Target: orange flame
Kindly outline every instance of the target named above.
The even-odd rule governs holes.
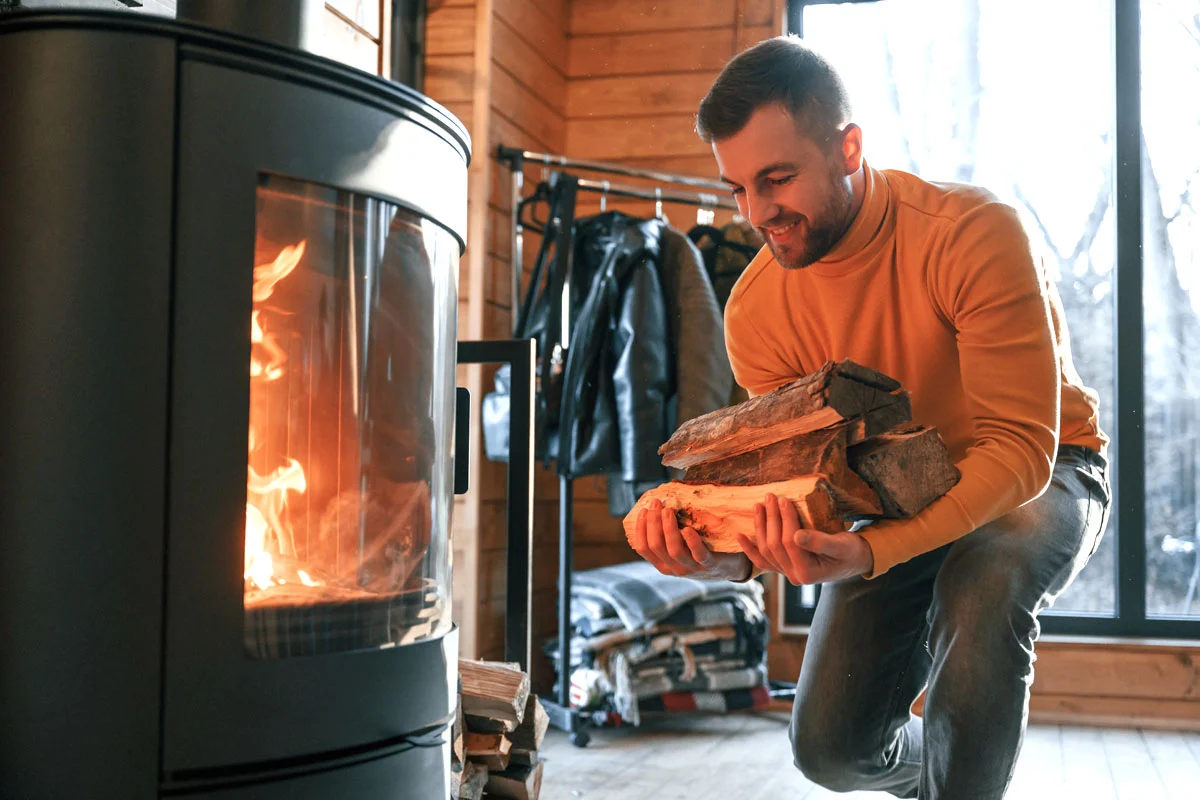
[[[307,486],[304,470],[298,461],[289,458],[286,465],[280,466],[264,476],[248,465],[244,579],[262,590],[282,581],[276,578],[273,554],[296,559],[297,553],[292,527],[284,518],[289,492],[305,493]],[[251,333],[252,353],[250,371],[253,382],[266,383],[283,377],[286,354],[273,335],[267,332],[262,321],[262,309],[257,307],[271,297],[277,284],[296,269],[305,251],[306,242],[302,241],[295,245],[284,247],[272,263],[255,266],[252,296],[255,306],[251,316]],[[257,419],[252,405],[248,442],[250,456],[258,449],[261,437],[255,435],[259,425],[271,421]],[[308,574],[300,571],[301,582],[307,585],[316,585]],[[265,358],[255,357],[254,350],[265,351]],[[261,390],[252,382],[252,395]]]

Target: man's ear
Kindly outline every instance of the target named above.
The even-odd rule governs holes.
[[[842,153],[845,175],[851,175],[858,171],[862,164],[863,157],[862,144],[862,129],[854,123],[848,123],[842,130],[841,136],[842,140]]]

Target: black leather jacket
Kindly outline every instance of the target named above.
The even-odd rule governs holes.
[[[517,337],[532,336],[539,340],[539,454],[556,463],[558,474],[569,478],[607,474],[611,514],[625,515],[642,492],[670,478],[656,450],[683,421],[726,405],[734,379],[725,353],[721,312],[699,252],[686,236],[659,220],[641,220],[616,212],[578,220],[554,234],[559,246],[551,258],[543,246],[531,285],[545,285],[545,291],[529,290],[517,324]],[[560,335],[556,298],[569,271],[570,342],[561,375],[548,360]],[[552,217],[570,219],[570,191],[552,197]],[[497,435],[508,417],[484,428],[497,439],[495,450],[507,458],[507,442]],[[498,390],[507,377],[503,366],[497,374]]]
[[[576,476],[607,472],[610,512],[615,515],[627,514],[640,494],[670,478],[656,450],[682,422],[726,405],[734,382],[724,346],[721,312],[698,251],[684,235],[658,220],[639,220],[615,211],[579,221],[576,226],[571,301],[574,324],[564,380],[559,446],[560,473]]]
[[[670,329],[659,271],[661,222],[641,221],[615,212],[577,221],[575,232],[575,254],[571,277],[572,332],[563,383],[558,456],[560,474],[577,476],[615,472],[625,481],[660,481],[666,476],[656,449],[671,433],[666,403],[675,393],[674,365],[670,360]]]

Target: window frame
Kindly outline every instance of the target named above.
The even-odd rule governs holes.
[[[1043,632],[1051,635],[1145,639],[1200,640],[1200,618],[1146,616],[1147,583],[1145,525],[1146,521],[1144,357],[1142,161],[1140,151],[1141,126],[1141,40],[1139,0],[1113,0],[1112,41],[1114,60],[1113,208],[1116,231],[1114,329],[1115,426],[1109,457],[1115,466],[1112,517],[1117,523],[1115,571],[1115,614],[1047,613],[1041,616]],[[780,630],[787,633],[808,631],[815,607],[802,606],[799,589],[780,580]],[[804,9],[808,6],[834,3],[839,0],[787,0],[788,31],[803,36]],[[879,2],[875,0],[840,0],[844,2]]]

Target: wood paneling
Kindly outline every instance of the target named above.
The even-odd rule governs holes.
[[[695,133],[693,116],[684,114],[647,117],[612,118],[595,120],[571,119],[567,126],[567,144],[571,154],[586,153],[584,157],[603,160],[630,158],[674,157],[684,155],[712,155],[710,146],[701,141]]]
[[[440,103],[447,104],[457,103],[472,104],[476,73],[474,55],[431,55],[426,60],[425,93]]]
[[[1037,724],[1092,725],[1105,727],[1200,731],[1200,702],[1162,699],[1150,699],[1131,697],[1095,697],[1076,695],[1051,695],[1033,691],[1030,702],[1030,722]]]
[[[670,31],[683,29],[724,27],[732,32],[738,3],[733,0],[656,0],[650,3],[639,0],[571,0],[569,33],[573,36],[592,34],[622,34],[640,31]]]
[[[492,81],[491,108],[495,112],[529,135],[530,139],[543,151],[562,152],[565,142],[565,121],[563,115],[554,109],[540,96],[517,80],[503,68],[493,70]]]
[[[740,24],[744,27],[761,26],[765,27],[770,26],[776,15],[776,3],[771,0],[741,0],[741,15]]]
[[[476,12],[473,7],[443,7],[430,11],[426,23],[426,47],[428,53],[442,55],[466,55],[474,52],[475,40],[475,22]]]
[[[657,74],[662,71],[665,64],[678,71],[719,71],[734,53],[734,37],[726,27],[708,29],[635,33],[581,37],[571,40],[569,54],[568,77],[574,79],[621,75],[625,76]]]
[[[509,23],[498,17],[494,31],[494,61],[518,82],[539,98],[552,110],[561,115],[566,105],[567,95],[567,83],[561,72],[547,61],[544,54],[520,36],[519,31],[511,27]]]
[[[780,35],[783,31],[770,26],[754,26],[740,29],[737,34],[737,41],[736,50],[739,52],[753,45],[766,39]]]
[[[1192,701],[1196,703],[1196,712],[1200,715],[1200,647],[1187,650],[1169,648],[1122,645],[1081,645],[1069,643],[1043,642],[1038,645],[1039,659],[1035,666],[1035,692],[1051,695],[1077,695],[1132,698],[1136,697]]]
[[[676,114],[693,115],[716,77],[718,72],[703,71],[640,76],[599,78],[573,81],[567,107],[567,116],[573,119],[595,117],[657,117]]]
[[[548,0],[542,3],[535,0],[493,0],[494,15],[503,20],[530,45],[543,55],[547,62],[562,76],[566,73],[568,46],[565,28],[567,0]]]

